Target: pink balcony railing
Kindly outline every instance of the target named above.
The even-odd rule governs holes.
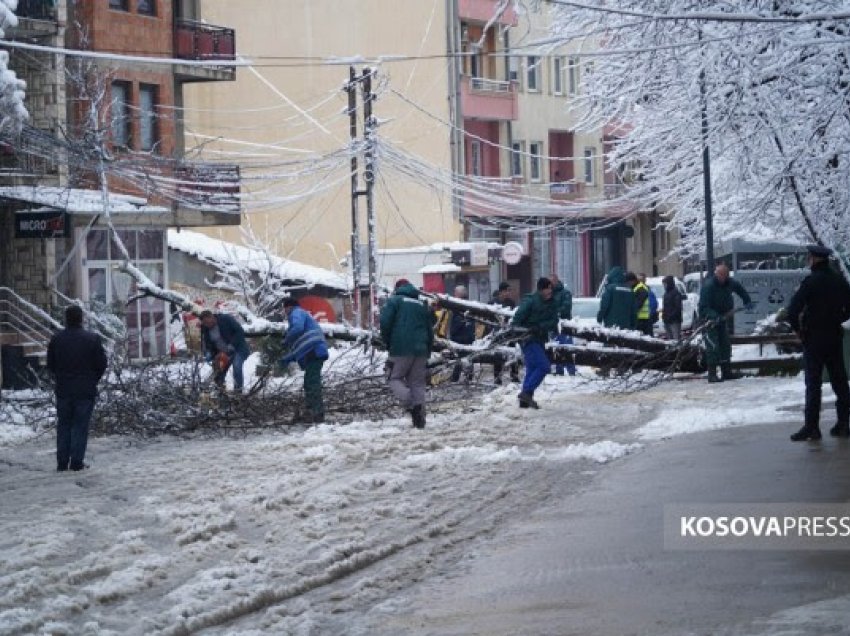
[[[515,82],[476,77],[462,76],[461,81],[461,99],[462,113],[465,118],[485,120],[497,120],[504,121],[518,119],[517,91]]]

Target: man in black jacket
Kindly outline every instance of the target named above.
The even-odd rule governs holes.
[[[78,471],[87,467],[84,463],[90,422],[97,393],[97,385],[107,367],[107,358],[99,336],[82,328],[83,312],[79,306],[71,305],[65,311],[66,328],[53,336],[48,346],[47,357],[47,366],[55,378],[55,387],[57,418],[57,471],[68,470]]]
[[[824,367],[828,370],[830,382],[836,397],[837,422],[829,433],[836,437],[850,437],[850,389],[843,357],[843,332],[842,323],[850,318],[850,288],[844,278],[830,268],[828,260],[832,250],[821,246],[808,246],[808,262],[812,273],[804,279],[787,308],[788,320],[803,342],[806,392],[805,398],[805,422],[803,427],[790,437],[792,441],[820,440],[821,436],[819,425],[822,375]]]
[[[473,319],[463,314],[463,312],[452,310],[450,314],[448,329],[449,340],[456,343],[464,345],[470,345],[474,343],[475,339],[475,330],[476,324]],[[458,382],[463,372],[468,383],[473,379],[473,367],[471,363],[465,364],[459,357],[454,365],[451,380],[453,382]],[[454,297],[463,300],[468,300],[468,291],[466,287],[462,285],[457,285],[454,291]]]

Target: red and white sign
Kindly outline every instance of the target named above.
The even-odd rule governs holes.
[[[515,265],[519,263],[524,253],[523,247],[520,243],[511,241],[505,244],[502,251],[502,258],[505,263],[509,265]]]

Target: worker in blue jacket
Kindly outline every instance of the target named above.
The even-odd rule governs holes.
[[[304,392],[309,413],[309,421],[319,423],[324,421],[324,409],[321,379],[321,371],[324,363],[328,358],[328,351],[323,331],[312,315],[299,306],[298,301],[290,297],[284,300],[283,305],[288,325],[283,341],[284,355],[279,362],[283,367],[295,361],[304,372]]]

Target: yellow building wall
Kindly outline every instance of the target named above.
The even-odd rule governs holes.
[[[249,0],[203,0],[201,17],[210,24],[235,28],[237,53],[254,63],[253,69],[239,68],[234,82],[189,83],[185,90],[186,150],[200,160],[235,161],[242,166],[242,190],[246,195],[242,225],[280,255],[333,269],[350,248],[350,188],[348,161],[320,183],[311,165],[291,163],[346,148],[350,140],[346,93],[341,90],[349,76],[349,57],[362,69],[364,57],[408,55],[431,59],[380,62],[374,115],[381,121],[379,135],[449,173],[450,169],[450,129],[434,118],[449,122],[445,0]],[[459,239],[461,231],[447,193],[383,172],[376,186],[377,238],[380,247],[404,247]],[[241,242],[239,227],[199,230],[226,240]],[[427,116],[392,93],[390,88],[400,92],[434,116]],[[365,198],[359,203],[365,243]],[[326,65],[328,58],[342,59],[342,65]],[[322,190],[312,197],[295,196],[313,190]]]

